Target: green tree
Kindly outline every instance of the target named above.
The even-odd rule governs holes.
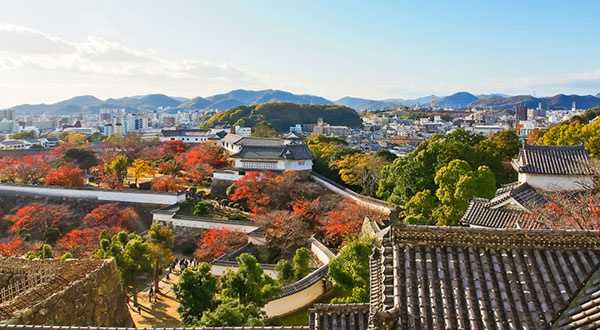
[[[197,203],[196,203],[193,214],[196,216],[203,216],[209,214],[210,210],[211,210],[212,206],[209,202],[205,201],[201,201]]]
[[[212,275],[210,265],[206,263],[201,263],[194,269],[188,268],[184,270],[180,276],[177,284],[173,286],[173,291],[179,303],[177,310],[184,325],[191,326],[197,325],[205,312],[213,309],[216,304],[215,295],[217,292],[217,282],[215,276]]]
[[[64,153],[63,157],[63,161],[72,163],[77,164],[78,167],[82,169],[89,169],[90,167],[98,165],[98,160],[95,153],[91,150],[83,148],[70,148]]]
[[[67,251],[67,252],[60,257],[61,262],[62,261],[66,261],[65,260],[73,258],[72,254],[70,254],[72,253]]]
[[[43,244],[40,248],[39,253],[38,251],[37,257],[41,258],[42,259],[48,259],[53,258],[53,252],[51,246],[48,244]]]
[[[302,247],[297,249],[293,258],[293,262],[294,274],[295,278],[298,280],[304,277],[310,273],[309,263],[311,258],[311,255],[308,249]]]
[[[285,259],[281,259],[276,263],[275,268],[278,274],[278,280],[282,285],[286,285],[292,282],[294,278],[294,268],[292,265],[289,261]]]
[[[86,137],[86,140],[89,142],[101,142],[103,141],[108,137],[98,132],[94,132],[94,133]]]
[[[410,199],[405,205],[405,215],[404,222],[408,224],[419,225],[433,225],[435,222],[432,217],[432,211],[437,207],[438,201],[435,196],[433,196],[430,190],[426,189],[426,190],[419,192]]]
[[[330,303],[364,303],[369,302],[370,281],[369,264],[369,257],[372,251],[373,245],[367,240],[362,240],[358,239],[349,242],[343,247],[341,252],[335,259],[330,262],[328,273],[331,279],[341,288],[345,291],[351,295],[343,298],[334,298]]]
[[[519,137],[514,130],[504,130],[493,135],[493,139],[497,145],[497,149],[502,158],[506,160],[516,158],[522,146]]]
[[[204,312],[198,325],[202,327],[229,327],[252,326],[259,326],[263,325],[264,314],[254,303],[242,304],[239,300],[225,297],[218,305],[216,309]]]
[[[105,172],[116,176],[118,180],[123,181],[127,174],[128,164],[128,160],[127,156],[119,155],[109,164],[105,164]]]
[[[174,259],[172,252],[175,237],[172,230],[165,226],[157,224],[152,224],[145,238],[149,245],[149,251],[150,261],[153,266],[153,272],[154,290],[156,293],[160,292],[159,287],[159,278],[164,268],[173,263]]]
[[[458,225],[458,222],[466,210],[472,198],[477,197],[490,198],[494,196],[496,188],[496,180],[494,175],[490,169],[486,166],[481,166],[475,171],[472,170],[470,165],[465,161],[456,159],[452,161],[446,166],[442,167],[437,173],[435,178],[435,182],[439,187],[436,192],[436,196],[441,203],[440,207],[435,210],[434,216],[437,220],[438,225],[446,226],[451,225]]]
[[[277,137],[280,135],[279,134],[275,128],[268,122],[264,121],[260,121],[255,126],[251,135],[254,137]]]
[[[45,230],[44,235],[44,241],[45,243],[50,245],[54,245],[60,236],[60,231],[56,228],[50,227]]]
[[[11,134],[10,137],[11,139],[24,140],[33,139],[37,139],[38,137],[37,133],[35,131],[31,130],[32,131],[23,131]]]
[[[221,277],[221,296],[239,300],[240,304],[247,305],[252,303],[261,309],[273,297],[281,292],[281,285],[266,274],[264,272],[257,261],[255,257],[244,252],[236,259],[238,263],[238,269],[236,272],[228,271]]]

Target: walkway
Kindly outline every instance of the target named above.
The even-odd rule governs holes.
[[[164,276],[159,283],[160,291],[158,298],[158,302],[154,302],[154,297],[151,304],[148,300],[148,295],[150,287],[145,288],[143,291],[138,293],[138,302],[142,308],[141,316],[138,314],[137,309],[133,307],[133,298],[130,303],[130,313],[134,321],[137,328],[180,327],[182,326],[180,322],[179,315],[176,310],[179,304],[176,299],[172,290],[172,285],[178,282],[178,277],[176,273],[171,273],[168,281]]]

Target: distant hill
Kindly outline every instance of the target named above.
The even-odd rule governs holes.
[[[239,106],[229,110],[220,112],[212,116],[202,127],[209,127],[215,123],[222,123],[237,124],[247,126],[255,126],[257,122],[265,120],[270,123],[279,131],[283,132],[288,131],[290,127],[296,124],[307,124],[316,123],[319,117],[331,125],[335,125],[354,127],[362,127],[362,122],[360,117],[357,112],[350,108],[339,105],[300,104],[285,102],[271,102],[257,105],[247,106]]]
[[[316,96],[303,94],[304,95],[295,94],[279,90],[262,90],[256,91],[239,89],[233,90],[227,93],[210,96],[205,98],[197,97],[187,102],[182,103],[178,108],[187,109],[205,109],[226,110],[238,106],[244,105],[246,106],[271,102],[288,102],[302,104],[333,104],[332,102],[324,98]]]
[[[187,109],[204,109],[211,104],[211,102],[201,97],[196,97],[194,98],[189,100],[181,103],[178,107],[178,108]]]
[[[559,94],[554,96],[538,98],[528,95],[521,95],[509,97],[501,97],[495,96],[483,99],[479,99],[468,105],[471,107],[492,107],[495,109],[511,109],[518,105],[526,105],[530,108],[537,108],[540,102],[544,109],[557,110],[562,110],[571,109],[574,100],[578,109],[585,109],[593,107],[600,106],[600,98],[589,95],[584,96]]]
[[[436,105],[441,107],[448,108],[463,108],[472,102],[473,102],[479,99],[476,96],[467,92],[460,92],[444,97],[436,101]]]
[[[395,102],[388,100],[374,100],[358,98],[349,97],[345,97],[333,102],[336,104],[345,106],[349,107],[358,111],[369,110],[382,110],[394,107],[403,104],[399,102]]]
[[[89,106],[102,101],[94,96],[88,95],[84,95],[82,96],[77,96],[67,100],[62,101],[52,104],[39,104],[35,105],[27,104],[20,105],[10,108],[15,110],[19,114],[28,114],[26,115],[38,114],[45,111],[51,113],[70,114],[74,113],[76,108],[82,109],[80,107]]]

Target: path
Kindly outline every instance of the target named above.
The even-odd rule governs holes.
[[[149,287],[138,293],[138,302],[142,308],[141,316],[138,314],[137,309],[133,307],[133,298],[130,303],[130,313],[134,321],[137,328],[177,327],[182,327],[179,319],[179,315],[176,310],[179,305],[172,290],[172,284],[178,283],[178,275],[174,273],[170,273],[168,282],[164,276],[159,283],[160,291],[158,298],[158,302],[154,302],[154,297],[151,304],[148,300]]]

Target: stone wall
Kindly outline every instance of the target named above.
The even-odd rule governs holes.
[[[109,326],[132,327],[134,323],[129,313],[125,298],[125,292],[121,284],[118,269],[114,260],[107,260],[100,268],[80,280],[72,283],[63,290],[55,294],[23,311],[15,318],[5,323],[12,324],[60,325],[67,326]]]
[[[227,188],[235,182],[233,181],[217,179],[213,179],[211,183],[210,196],[210,197],[217,198],[226,198],[228,197],[226,193]]]

